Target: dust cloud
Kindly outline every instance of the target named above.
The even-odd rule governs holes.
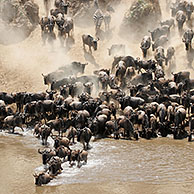
[[[89,64],[86,68],[85,73],[89,74],[100,67],[103,68],[111,68],[113,57],[108,56],[108,48],[110,48],[112,44],[125,44],[126,48],[126,55],[130,55],[134,57],[142,57],[140,46],[143,36],[138,37],[130,32],[124,31],[123,33],[129,33],[129,38],[122,39],[122,34],[119,35],[120,26],[125,12],[131,5],[132,1],[121,0],[121,1],[115,8],[115,13],[112,14],[112,18],[110,26],[112,33],[107,36],[104,40],[100,39],[98,46],[98,50],[94,51],[92,55],[83,51],[82,41],[81,38],[82,34],[89,34],[95,37],[95,30],[93,25],[75,25],[74,34],[73,38],[75,42],[70,49],[62,48],[58,39],[55,40],[53,47],[51,45],[47,44],[43,47],[41,36],[41,30],[39,25],[36,28],[27,39],[12,45],[0,45],[0,79],[1,83],[0,88],[1,91],[12,92],[24,91],[35,92],[47,89],[47,87],[43,85],[42,73],[46,74],[55,70],[59,67],[72,61],[89,62]],[[187,66],[187,56],[182,41],[182,37],[179,36],[176,26],[171,32],[171,37],[168,46],[174,46],[176,50],[176,67],[175,71],[188,70],[191,72],[191,77],[194,77],[194,70]],[[163,20],[169,19],[170,13],[166,9],[165,1],[160,0]],[[46,14],[42,0],[35,0],[33,1],[39,5],[39,12],[40,18]],[[148,54],[148,58],[153,58],[153,53],[151,50]],[[188,24],[184,26],[185,30],[189,24]],[[146,31],[144,35],[150,35]],[[53,0],[50,5],[54,5]],[[102,31],[105,28],[103,24]],[[86,23],[91,24],[87,20]],[[56,34],[57,36],[57,29]]]

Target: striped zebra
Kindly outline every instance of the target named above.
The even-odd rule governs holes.
[[[101,26],[104,19],[104,17],[103,12],[99,9],[97,9],[94,14],[93,17],[94,22],[96,30],[99,30]]]

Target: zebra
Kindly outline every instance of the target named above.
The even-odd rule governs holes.
[[[104,15],[102,11],[99,9],[97,9],[94,14],[93,17],[94,22],[96,31],[100,29],[101,26],[104,19]]]

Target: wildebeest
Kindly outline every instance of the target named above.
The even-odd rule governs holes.
[[[152,49],[153,51],[158,48],[158,47],[163,46],[168,42],[168,37],[165,35],[163,35],[159,37],[152,45]]]
[[[83,149],[85,150],[89,149],[89,143],[92,136],[92,133],[90,129],[86,127],[77,131],[77,141],[83,144]]]
[[[48,40],[48,42],[52,43],[53,41],[56,37],[54,32],[55,20],[53,16],[49,16],[47,17],[42,17],[39,23],[41,27],[41,34],[43,43],[45,46],[46,40]]]
[[[41,128],[40,131],[41,129],[41,134],[40,134],[42,139],[42,143],[43,145],[47,145],[47,141],[49,136],[50,136],[51,132],[51,128],[44,124],[45,125],[43,125],[39,128]]]
[[[59,146],[61,146],[62,145],[68,148],[69,148],[69,146],[70,140],[66,137],[61,138],[59,137],[54,137],[53,135],[51,136],[54,140],[54,146],[56,150]]]
[[[186,2],[185,9],[186,14],[189,21],[191,18],[191,16],[194,10],[193,2]]]
[[[154,41],[160,38],[161,36],[166,35],[167,36],[168,35],[170,30],[169,26],[165,25],[163,26],[162,26],[153,30],[154,31],[149,31],[151,34],[152,41]]]
[[[169,26],[170,29],[171,27],[175,26],[174,19],[172,17],[171,19],[163,21],[160,22],[161,27],[162,26],[166,25]]]
[[[84,34],[83,36],[82,34],[82,39],[84,51],[85,49],[85,45],[88,45],[90,53],[91,52],[92,53],[91,47],[93,47],[94,51],[98,50],[97,49],[97,43],[99,39],[97,38],[98,39],[94,39],[92,36]]]
[[[183,11],[179,10],[176,14],[176,20],[178,24],[178,27],[179,33],[182,33],[183,26],[186,20],[186,17]]]
[[[182,1],[178,0],[174,3],[173,2],[171,8],[170,6],[171,10],[171,14],[173,18],[175,16],[177,12],[181,10],[181,11],[185,11],[185,6],[187,2],[186,1]]]
[[[183,35],[182,41],[185,43],[185,47],[187,51],[191,49],[192,49],[192,41],[194,34],[193,30],[191,29],[189,29],[185,31]]]
[[[134,77],[133,78],[130,83],[133,85],[136,85],[141,83],[142,84],[147,84],[152,80],[153,76],[152,75],[152,71],[147,71],[147,72],[139,74]]]
[[[164,52],[164,48],[160,46],[156,49],[156,51],[154,56],[156,61],[157,61],[160,66],[162,66],[164,61],[165,61],[166,58]]]
[[[36,174],[36,173],[32,175],[35,177],[35,183],[37,186],[41,186],[43,184],[47,184],[48,183],[53,179],[48,173],[42,172],[43,173]]]
[[[146,59],[147,54],[147,50],[150,48],[151,44],[151,38],[148,36],[144,36],[143,40],[142,40],[140,48],[141,48],[143,53],[143,57],[145,57]]]
[[[175,48],[171,46],[171,48],[170,46],[167,50],[166,59],[166,64],[167,66],[169,61],[170,61],[170,65],[168,66],[171,66],[172,62],[171,61],[174,56],[175,58]]]
[[[48,163],[49,165],[49,174],[53,175],[54,176],[55,176],[62,171],[60,170],[64,170],[63,169],[61,166],[62,163],[60,158],[57,156],[53,156]]]
[[[84,88],[84,92],[86,92],[90,95],[91,95],[93,87],[93,82],[85,82],[87,83],[83,83]]]
[[[125,116],[120,119],[118,119],[119,121],[118,120],[119,127],[125,128],[124,129],[124,138],[125,136],[130,139],[132,136],[134,131],[134,127],[132,122],[127,118]]]
[[[60,137],[62,131],[63,125],[63,119],[61,118],[56,118],[55,120],[51,120],[46,123],[51,129],[51,130],[54,129],[56,131],[58,131]]]
[[[84,161],[85,165],[87,162],[88,152],[85,150],[83,150],[79,152],[78,158],[78,162],[77,166],[80,167],[81,167],[81,161]]]
[[[113,71],[116,65],[121,61],[125,62],[126,69],[128,67],[134,67],[136,69],[137,68],[136,64],[136,60],[131,56],[120,56],[118,57],[114,57],[114,61],[112,63],[112,71]]]
[[[63,0],[55,0],[54,4],[55,6],[56,7],[61,10],[64,14],[67,14],[68,6],[69,8],[69,3],[65,3],[67,2]]]
[[[85,67],[89,64],[87,63],[83,63],[76,61],[74,61],[70,63],[61,67],[59,67],[59,70],[63,70],[66,74],[66,76],[68,71],[68,76],[71,75],[77,75],[79,73],[83,74],[85,70]],[[59,80],[58,78],[57,80]]]
[[[116,73],[115,74],[117,78],[118,76],[119,80],[123,81],[123,78],[126,72],[126,68],[125,63],[124,61],[120,61],[116,66]]]
[[[87,63],[83,63],[75,61],[72,62],[58,68],[57,70],[46,75],[42,74],[42,75],[44,79],[44,84],[47,85],[52,84],[54,82],[62,80],[63,79],[68,81],[64,82],[64,84],[61,84],[61,86],[66,85],[69,83],[70,83],[70,78],[67,77],[70,76],[75,75],[75,76],[79,73],[83,74],[85,70],[85,67],[89,64]],[[53,88],[52,90],[54,90]]]
[[[57,8],[55,9],[50,9],[50,15],[55,17],[56,19],[58,15],[61,14],[63,16],[64,16],[63,12],[61,10]]]
[[[42,155],[42,163],[45,165],[48,163],[51,158],[51,157],[56,156],[56,151],[53,150],[49,148],[45,148],[43,149],[38,149],[38,153]]]
[[[21,114],[18,113],[17,114],[8,116],[5,118],[4,119],[4,127],[12,128],[12,133],[14,133],[14,132],[15,127],[19,127],[23,130],[22,131],[24,131],[23,129],[24,119],[25,118],[23,114],[19,113]]]
[[[155,60],[149,59],[151,60],[136,60],[136,63],[138,71],[141,72],[141,69],[144,69],[145,71],[149,70],[153,70],[153,72],[156,68],[156,66],[157,62]]]
[[[55,105],[54,101],[50,100],[45,100],[41,101],[39,100],[36,105],[36,110],[38,114],[39,112],[39,115],[41,115],[45,118],[46,115],[44,114],[49,113],[54,113],[56,109],[56,103]]]
[[[182,71],[177,73],[172,73],[172,74],[174,77],[174,82],[178,83],[183,82],[184,84],[186,80],[189,80],[190,76],[190,72],[186,71]]]
[[[124,96],[126,97],[122,97],[118,99],[118,100],[121,105],[121,109],[123,110],[126,108],[124,107],[130,106],[134,109],[135,109],[139,106],[144,104],[145,102],[145,100],[139,97],[138,97]]]
[[[65,19],[64,26],[64,32],[65,36],[67,33],[69,38],[70,35],[70,31],[71,33],[71,37],[73,34],[74,26],[73,19],[69,17]]]

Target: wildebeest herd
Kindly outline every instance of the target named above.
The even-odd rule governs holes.
[[[71,167],[76,160],[79,168],[83,163],[87,163],[88,149],[91,148],[89,144],[92,136],[96,138],[107,138],[137,140],[140,138],[151,139],[160,136],[165,137],[171,133],[175,139],[182,139],[188,137],[188,141],[192,141],[192,136],[194,125],[194,80],[190,78],[190,71],[181,71],[177,73],[172,72],[175,65],[176,50],[173,46],[168,44],[172,32],[177,25],[184,44],[185,42],[185,49],[187,54],[192,52],[192,43],[193,33],[192,29],[184,30],[184,25],[192,19],[193,7],[188,2],[176,1],[172,6],[172,16],[176,17],[159,23],[159,27],[150,31],[151,36],[147,35],[143,38],[140,44],[140,48],[143,54],[143,59],[137,58],[130,56],[115,56],[116,53],[120,51],[125,55],[125,45],[119,44],[113,45],[109,50],[109,55],[114,56],[111,69],[101,69],[94,71],[92,75],[85,75],[84,72],[88,64],[74,61],[59,68],[55,71],[46,75],[42,74],[44,80],[44,84],[49,86],[46,92],[35,93],[21,92],[13,94],[9,94],[5,92],[0,92],[0,116],[2,129],[12,129],[13,134],[15,127],[20,127],[23,131],[23,127],[32,128],[35,136],[42,139],[42,143],[45,147],[37,150],[42,156],[42,163],[47,166],[44,172],[38,174],[34,174],[36,185],[46,184],[62,171],[61,163],[69,161]],[[56,9],[50,11],[51,15],[47,17],[42,18],[40,22],[42,33],[43,42],[55,36],[54,34],[55,22],[58,28],[60,38],[73,31],[74,26],[72,18],[66,19],[68,3],[61,0],[55,0]],[[94,0],[96,10],[93,17],[96,31],[101,27],[101,22],[105,16],[99,8],[98,1]],[[91,53],[92,46],[96,51],[99,37],[94,38],[90,35],[85,34],[81,37],[83,42],[83,46],[88,45]],[[70,146],[77,141],[83,144],[83,150],[75,150]],[[168,73],[172,73],[172,78],[166,79],[164,70],[168,68]],[[54,141],[53,147],[49,146],[47,141],[50,136]],[[153,52],[154,58],[148,58],[151,52]],[[113,12],[110,6],[105,11]],[[165,49],[167,45],[168,47],[165,55]],[[110,30],[106,25],[105,30]],[[152,47],[152,51],[148,50]]]

